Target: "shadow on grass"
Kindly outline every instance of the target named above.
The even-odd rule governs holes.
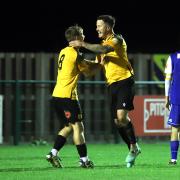
[[[163,163],[159,164],[158,163],[154,164],[138,164],[134,167],[145,169],[147,168],[148,169],[162,169],[160,168],[164,169],[168,169],[172,167],[179,167],[176,165],[162,164]]]
[[[61,170],[65,169],[63,170],[72,169],[87,169],[85,168],[81,168],[78,166],[66,166],[62,168],[45,167],[22,168],[12,168],[0,169],[0,172],[19,172],[36,171],[47,171],[51,170],[52,171],[57,170]],[[132,168],[143,169],[149,168],[152,169],[167,169],[165,168],[169,169],[171,167],[178,167],[176,166],[171,166],[164,164],[140,164],[136,165]],[[93,168],[88,168],[91,169],[120,169],[125,168],[126,170],[126,165],[122,164],[124,165],[95,165],[95,167]]]
[[[5,160],[7,161],[8,160],[12,161],[15,160],[21,161],[28,160],[36,160],[45,159],[45,154],[44,156],[40,157],[42,156],[32,156],[34,157],[30,156],[29,157],[25,156],[11,157],[0,157],[0,161],[3,160],[1,161]],[[67,159],[71,159],[74,157],[72,156],[63,156],[60,158]]]
[[[31,168],[33,167],[29,168],[8,168],[0,169],[0,172],[18,172],[33,171],[42,171],[53,170],[51,171],[55,170],[59,170],[64,169],[64,170],[71,169],[87,169],[85,168],[81,168],[78,166],[68,166],[61,168],[45,167],[35,167]],[[114,168],[112,169],[116,168],[120,168],[120,166],[118,165],[98,165],[100,166],[96,166],[93,168],[88,168],[91,169],[95,169],[95,168],[99,169],[112,168],[110,169]]]
[[[20,161],[29,160],[35,160],[42,159],[42,157],[6,157],[4,158],[0,158],[0,160],[3,160],[1,161],[6,160],[6,161],[9,160],[11,161],[16,160]]]
[[[56,168],[48,167],[41,167],[43,168],[37,167],[33,167],[35,168],[10,168],[0,169],[0,172],[16,172],[31,171],[43,171],[52,170],[56,170]]]
[[[35,167],[33,168],[12,168],[0,169],[0,172],[16,172],[31,171],[43,171],[52,170],[56,170],[56,168],[48,167]]]

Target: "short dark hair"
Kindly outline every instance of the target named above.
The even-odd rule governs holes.
[[[67,29],[65,32],[65,37],[68,42],[75,40],[75,39],[77,36],[81,36],[82,34],[82,32],[83,28],[78,25],[73,25],[75,26],[71,26],[68,28]]]
[[[99,15],[101,16],[97,17],[97,20],[102,20],[106,23],[112,28],[114,28],[115,24],[115,20],[116,21],[114,17],[110,15]]]

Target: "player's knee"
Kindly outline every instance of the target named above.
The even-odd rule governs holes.
[[[84,127],[82,123],[83,122],[77,122],[73,125],[73,129],[74,131],[79,133],[80,134],[84,132]]]
[[[171,140],[178,140],[179,136],[179,133],[178,128],[174,128],[174,126],[171,131]]]
[[[122,119],[114,119],[114,121],[116,125],[116,126],[121,127],[123,126],[123,121],[120,120]]]
[[[120,118],[114,119],[114,123],[115,121],[116,126],[121,127],[126,126],[128,122],[129,122],[127,118],[122,117],[118,117]]]

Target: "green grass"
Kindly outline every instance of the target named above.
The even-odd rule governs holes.
[[[75,179],[86,180],[90,179],[97,180],[111,180],[115,179],[130,180],[176,180],[180,180],[180,165],[172,166],[168,166],[169,156],[169,142],[165,143],[153,143],[155,144],[140,143],[141,149],[142,147],[142,152],[139,156],[136,161],[136,165],[132,168],[126,168],[125,159],[127,152],[127,147],[123,144],[88,144],[88,153],[91,160],[93,160],[95,167],[94,169],[82,169],[78,167],[78,157],[75,146],[71,145],[66,145],[62,150],[60,154],[64,168],[62,169],[56,169],[51,167],[45,159],[45,155],[48,153],[51,148],[51,145],[41,146],[24,145],[14,146],[10,146],[0,145],[0,179],[3,180],[11,179],[14,180],[29,180],[27,179],[38,180],[40,179],[45,180],[77,180]]]

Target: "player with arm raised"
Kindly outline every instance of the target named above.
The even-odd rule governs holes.
[[[128,115],[129,111],[134,110],[133,101],[135,93],[134,77],[134,73],[130,63],[128,59],[127,52],[127,46],[124,38],[120,35],[115,34],[113,29],[115,24],[115,18],[109,15],[102,15],[97,18],[96,25],[96,30],[98,34],[99,38],[103,40],[101,44],[92,44],[82,41],[77,40],[70,42],[70,45],[77,47],[83,47],[102,56],[100,61],[103,66],[105,70],[106,81],[107,81],[109,93],[110,104],[113,118],[119,133],[129,148],[129,152],[126,158],[127,167],[131,167],[134,163],[136,158],[141,151],[137,143],[135,134],[134,127]]]

